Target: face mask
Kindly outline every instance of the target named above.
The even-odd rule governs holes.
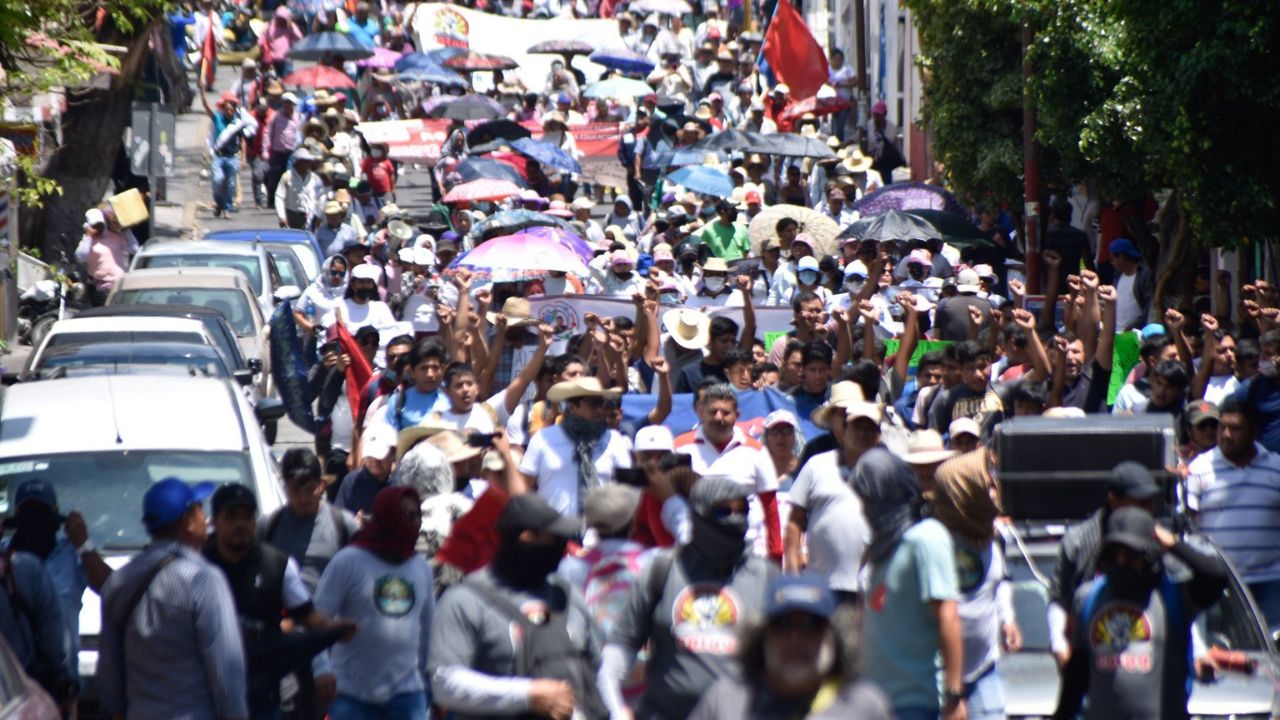
[[[379,149],[371,150],[371,156],[376,159],[381,159],[385,154],[384,150]]]
[[[16,530],[11,542],[11,549],[32,553],[45,559],[52,551],[56,542],[56,533],[61,524],[61,518],[50,508],[41,504],[31,504],[15,515]]]
[[[797,277],[800,284],[807,285],[812,285],[816,283],[818,278],[818,273],[814,271],[803,271],[798,273]]]
[[[726,278],[719,276],[708,276],[703,279],[705,289],[713,293],[718,292],[724,288],[726,283]]]
[[[859,293],[865,283],[865,280],[855,279],[845,281],[845,288],[849,293],[854,294]]]
[[[618,278],[622,280],[627,280],[633,275],[633,271],[627,271],[623,272],[614,272],[614,275]]]
[[[1119,595],[1140,595],[1151,591],[1156,583],[1156,575],[1151,570],[1143,571],[1136,571],[1127,567],[1113,567],[1106,573],[1107,581]]]
[[[362,288],[359,288],[354,291],[355,298],[367,301],[372,301],[378,299],[378,291],[376,287],[371,288],[366,287]]]
[[[699,554],[714,565],[724,568],[734,565],[742,556],[746,548],[745,536],[747,528],[747,515],[742,512],[735,513],[716,519],[709,518],[697,512],[690,512],[692,538],[691,547],[696,548]]]
[[[494,572],[505,581],[518,588],[536,588],[545,582],[548,575],[556,570],[565,553],[565,545],[563,541],[547,545],[523,543],[512,539],[510,543],[504,537],[503,545],[495,556],[493,563]]]

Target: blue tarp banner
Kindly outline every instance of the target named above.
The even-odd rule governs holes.
[[[738,392],[739,424],[751,436],[758,439],[763,435],[763,418],[775,410],[786,410],[796,413],[796,403],[792,397],[772,388]],[[694,428],[698,420],[693,408],[693,394],[683,393],[673,395],[671,412],[662,423],[677,436]],[[657,396],[648,394],[641,395],[627,394],[622,396],[622,409],[625,422],[637,427],[647,423],[646,417],[656,404]],[[798,417],[799,429],[806,441],[826,432],[811,423],[807,412]]]

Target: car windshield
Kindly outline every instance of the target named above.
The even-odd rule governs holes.
[[[159,373],[208,377],[226,378],[230,375],[218,352],[209,346],[174,343],[103,343],[91,345],[69,345],[44,353],[35,369],[44,377],[113,374],[155,374]]]
[[[226,288],[151,288],[149,289],[129,289],[118,292],[114,297],[112,304],[158,305],[171,305],[175,304],[194,305],[216,309],[221,312],[239,337],[253,336],[256,332],[253,315],[245,295],[238,290]]]
[[[304,290],[308,281],[301,274],[303,270],[292,250],[285,247],[273,246],[269,248],[270,255],[274,260],[283,285],[291,285]]]
[[[45,347],[46,351],[73,346],[79,347],[107,343],[118,343],[139,344],[156,342],[169,343],[182,343],[202,345],[206,342],[200,333],[173,331],[154,332],[144,331],[95,331],[93,332],[80,332],[58,333],[51,336]]]
[[[127,551],[139,549],[149,541],[141,520],[142,498],[151,485],[169,477],[175,477],[187,483],[211,482],[218,484],[237,482],[253,488],[251,471],[245,453],[231,451],[213,452],[169,450],[135,450],[56,454],[0,459],[0,516],[12,516],[10,501],[17,486],[27,479],[38,477],[52,484],[63,512],[78,508],[84,515],[91,534],[104,550]]]
[[[168,254],[144,256],[139,261],[139,268],[205,267],[221,267],[237,269],[247,277],[255,295],[261,295],[263,283],[260,261],[257,256],[224,254]]]

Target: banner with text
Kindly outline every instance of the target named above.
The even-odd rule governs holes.
[[[585,331],[585,315],[592,313],[603,319],[618,316],[623,316],[634,319],[635,307],[630,300],[621,298],[610,298],[593,295],[564,295],[560,296],[531,296],[531,314],[554,327],[556,340],[562,341]],[[756,337],[764,337],[771,333],[784,333],[791,328],[792,312],[790,308],[772,307],[756,307],[755,311],[757,324]],[[742,307],[705,308],[706,314],[712,317],[723,316],[731,318],[742,327]],[[661,321],[667,311],[680,308],[673,306],[664,306],[659,316]]]

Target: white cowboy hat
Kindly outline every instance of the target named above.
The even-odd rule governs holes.
[[[680,347],[692,350],[706,347],[710,339],[710,318],[699,311],[685,308],[678,308],[666,311],[663,316],[663,323],[672,340]]]
[[[843,381],[832,384],[829,399],[810,413],[810,420],[821,429],[829,429],[829,416],[832,411],[838,409],[847,410],[850,404],[865,401],[861,388],[857,383],[850,381]]]
[[[504,301],[500,313],[488,312],[486,318],[490,324],[496,324],[499,316],[507,317],[507,328],[537,325],[541,321],[532,315],[531,305],[527,299],[516,297],[511,297]]]
[[[930,429],[922,429],[910,434],[904,458],[907,463],[918,465],[928,465],[941,462],[957,455],[958,451],[946,449],[941,436],[937,431]]]
[[[549,402],[557,403],[576,398],[587,397],[616,398],[622,394],[621,389],[604,389],[598,379],[594,377],[580,377],[575,379],[560,382],[552,386],[548,391],[546,397]]]

